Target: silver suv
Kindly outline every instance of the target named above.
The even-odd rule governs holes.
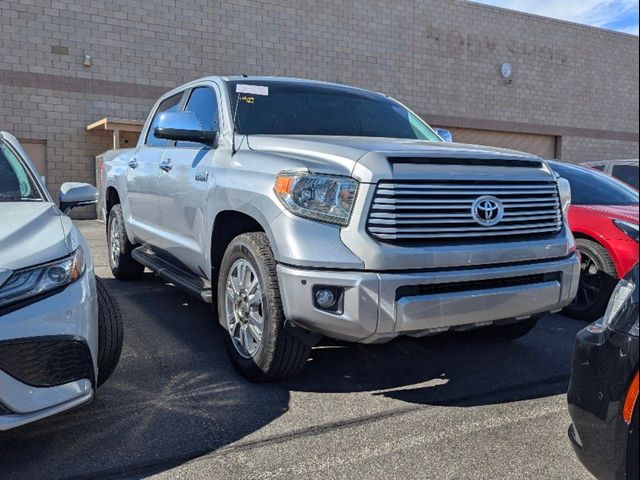
[[[557,178],[540,158],[508,150],[449,143],[408,108],[385,95],[347,86],[296,79],[240,76],[203,78],[177,88],[161,97],[151,111],[135,148],[106,154],[103,183],[111,266],[116,279],[138,279],[146,267],[215,306],[220,324],[227,330],[226,344],[231,360],[244,376],[261,382],[286,377],[302,370],[312,346],[322,335],[354,342],[385,342],[399,335],[421,336],[448,330],[476,330],[475,335],[505,341],[527,334],[540,315],[566,307],[576,294],[579,269],[574,240],[565,223],[571,195],[566,181]]]

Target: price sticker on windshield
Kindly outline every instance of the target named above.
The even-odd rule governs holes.
[[[241,94],[268,96],[269,92],[268,86],[253,85],[243,84],[236,84],[236,93]]]

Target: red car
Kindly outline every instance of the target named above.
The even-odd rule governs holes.
[[[572,194],[572,204],[569,211],[569,224],[576,238],[577,247],[581,254],[581,277],[576,299],[565,311],[571,316],[589,321],[594,321],[603,315],[616,283],[639,261],[638,227],[639,223],[639,207],[638,192],[627,185],[609,176],[592,169],[569,164],[550,161],[549,165],[558,174],[570,182]]]

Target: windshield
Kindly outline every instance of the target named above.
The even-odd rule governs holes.
[[[569,181],[571,187],[572,199],[572,205],[638,205],[639,201],[638,192],[619,181],[607,175],[595,170],[566,164],[553,163],[550,163],[551,168],[561,176]]]
[[[9,148],[4,143],[0,142],[0,202],[37,201],[41,201],[42,197],[32,177],[30,172],[19,157]]]
[[[236,111],[236,132],[244,134],[352,136],[379,137],[426,140],[437,142],[442,141],[433,130],[422,120],[395,101],[379,94],[342,86],[284,81],[260,81],[242,80],[227,82],[232,111]],[[268,95],[236,93],[237,84],[263,86],[268,87]]]

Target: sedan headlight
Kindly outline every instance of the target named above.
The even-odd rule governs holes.
[[[569,208],[571,204],[571,187],[569,181],[564,178],[560,177],[557,180],[558,191],[563,214],[566,220],[568,217]]]
[[[608,329],[618,330],[638,336],[638,320],[637,309],[634,314],[626,309],[633,308],[633,302],[630,300],[634,293],[636,286],[634,282],[628,279],[622,279],[616,286],[608,304],[604,317],[593,324],[588,329],[594,333],[601,333]]]
[[[318,221],[346,226],[349,222],[358,187],[358,182],[352,178],[326,175],[282,173],[276,179],[274,191],[287,209],[296,215]]]
[[[23,300],[63,287],[79,278],[83,274],[85,267],[84,255],[82,247],[78,247],[72,254],[67,257],[48,263],[15,271],[0,289],[0,307]]]

